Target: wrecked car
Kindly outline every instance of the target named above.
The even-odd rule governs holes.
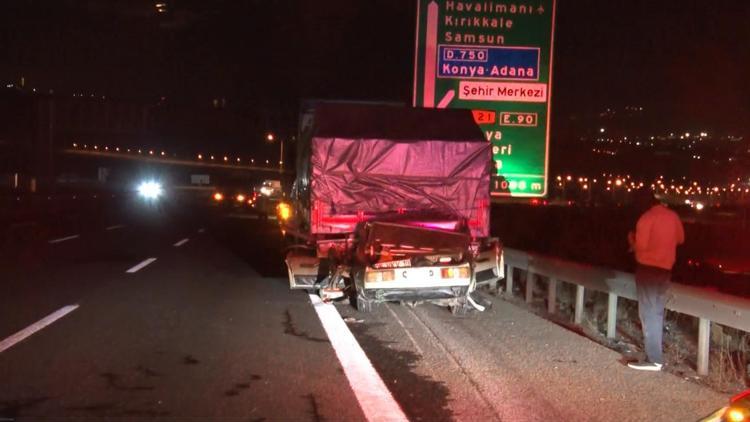
[[[412,304],[428,302],[449,307],[455,314],[483,308],[472,295],[479,280],[492,281],[503,277],[502,248],[499,240],[489,236],[491,151],[469,111],[420,109],[383,105],[341,103],[323,104],[311,108],[298,143],[297,176],[291,191],[291,202],[279,205],[285,214],[279,216],[283,233],[290,242],[286,259],[291,289],[316,290],[325,301],[348,297],[354,301],[358,310],[367,312],[380,302],[397,301]]]

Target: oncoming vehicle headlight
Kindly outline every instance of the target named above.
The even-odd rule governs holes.
[[[138,187],[138,191],[141,196],[147,199],[156,199],[163,194],[163,189],[161,184],[157,182],[153,181],[146,181],[141,183]]]

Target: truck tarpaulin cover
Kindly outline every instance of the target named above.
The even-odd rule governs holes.
[[[312,208],[311,227],[313,233],[340,233],[352,231],[352,224],[379,215],[397,212],[405,213],[430,211],[466,221],[473,237],[485,237],[489,236],[489,192],[491,156],[490,145],[482,136],[469,110],[438,110],[350,104],[320,104],[315,111],[315,121],[310,142],[311,183],[310,196]]]

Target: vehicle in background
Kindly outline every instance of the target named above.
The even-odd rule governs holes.
[[[280,180],[264,180],[259,186],[254,189],[253,199],[254,201],[253,205],[255,210],[262,216],[266,217],[270,215],[276,215],[277,206],[283,197],[284,196]]]
[[[305,118],[311,123],[298,139],[297,178],[293,184],[290,201],[280,203],[277,208],[283,233],[292,241],[286,259],[291,289],[317,290],[324,301],[348,296],[355,301],[358,310],[368,312],[373,305],[388,301],[400,301],[414,304],[426,301],[449,307],[455,313],[485,309],[472,294],[479,280],[496,281],[503,276],[502,248],[499,240],[489,237],[491,149],[474,121],[470,111],[417,109],[378,105],[321,103]]]
[[[212,206],[240,211],[247,211],[252,210],[255,203],[254,196],[251,189],[231,188],[216,188],[211,194],[209,202]]]

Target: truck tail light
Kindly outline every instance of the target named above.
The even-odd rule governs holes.
[[[286,221],[287,220],[291,217],[292,211],[291,206],[288,204],[284,202],[280,202],[277,207],[278,216],[282,221]]]

